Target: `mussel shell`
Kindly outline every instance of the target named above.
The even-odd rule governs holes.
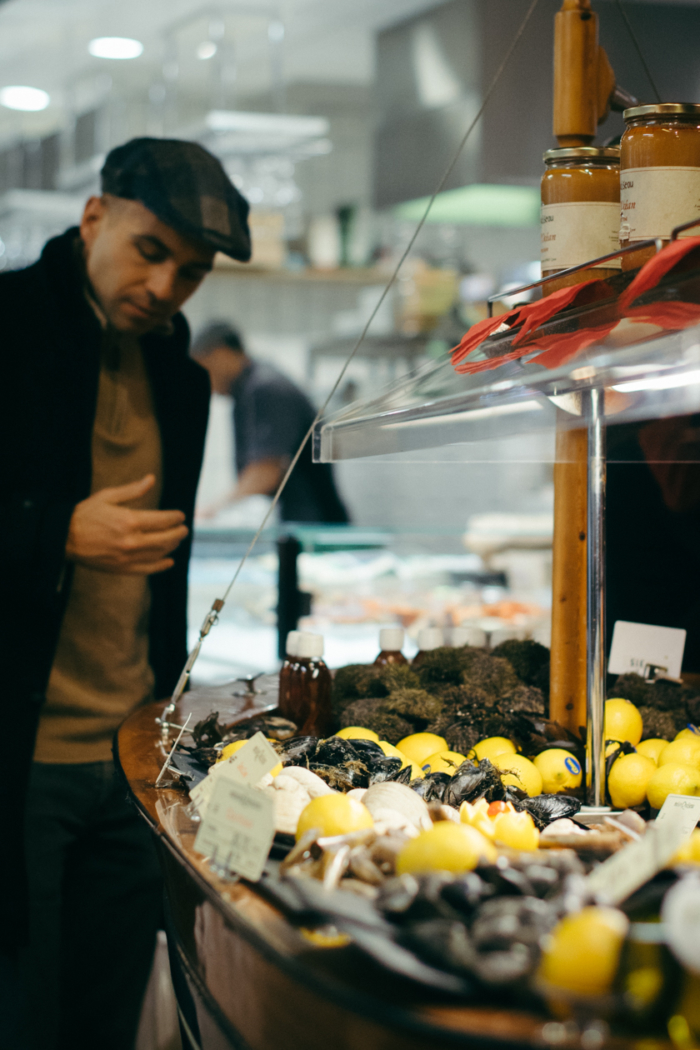
[[[393,757],[385,756],[376,759],[365,756],[363,760],[369,771],[370,777],[370,785],[384,782],[394,780],[397,773],[401,771],[401,759]]]
[[[533,885],[525,874],[513,866],[504,858],[500,858],[499,862],[493,865],[483,864],[478,867],[478,873],[485,883],[491,887],[494,894],[500,896],[531,896],[535,893]]]
[[[489,803],[504,798],[504,788],[499,773],[487,757],[477,763],[467,760],[455,771],[445,791],[442,801],[457,808],[465,801],[471,802],[483,796]]]
[[[333,766],[314,761],[309,764],[309,768],[326,782],[329,786],[335,790],[346,792],[354,788],[367,788],[369,784],[369,773],[364,763],[357,760],[342,765]]]
[[[452,778],[446,773],[437,772],[427,775],[422,778],[417,777],[409,783],[409,786],[427,802],[436,801],[442,801],[445,794],[446,789]]]
[[[411,924],[402,934],[400,940],[404,945],[411,948],[422,959],[441,969],[458,973],[462,975],[471,973],[476,961],[476,953],[471,943],[468,932],[461,922],[443,918],[433,918]]]
[[[581,809],[581,801],[575,797],[557,794],[544,794],[519,800],[513,802],[516,809],[529,812],[539,829],[543,829],[555,820],[561,818],[571,818]]]
[[[339,766],[363,758],[359,750],[355,749],[354,742],[340,737],[331,737],[320,742],[315,755],[315,761],[324,765],[333,766]]]
[[[467,873],[442,886],[441,897],[466,921],[471,918],[478,906],[496,892],[494,887],[480,877],[475,870]]]
[[[283,765],[294,765],[308,768],[311,760],[315,757],[318,744],[318,738],[313,736],[305,736],[303,737],[296,737],[286,741],[278,743],[276,748]]]
[[[390,779],[394,782],[401,783],[411,787],[412,767],[409,765],[400,770]]]
[[[374,741],[366,739],[352,738],[351,743],[352,747],[364,761],[373,758],[377,758],[386,757],[381,747]]]

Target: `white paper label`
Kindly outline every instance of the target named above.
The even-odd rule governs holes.
[[[613,674],[635,673],[643,677],[653,677],[654,669],[669,677],[676,678],[680,677],[686,634],[686,630],[622,621],[615,622],[607,672]]]
[[[669,795],[655,821],[647,830],[643,838],[624,847],[594,870],[587,878],[588,890],[611,904],[619,904],[666,866],[676,852],[688,838],[700,817],[700,799],[692,796]]]
[[[580,264],[618,249],[619,217],[619,205],[614,202],[577,202],[541,205],[541,270],[562,269]],[[621,268],[620,258],[599,265],[611,268]]]
[[[195,850],[206,856],[211,863],[252,881],[257,881],[262,874],[274,836],[274,804],[272,799],[259,790],[243,785],[233,777],[232,771],[216,778],[205,816],[199,828],[194,845]]]
[[[279,756],[261,732],[258,732],[238,751],[228,759],[213,766],[209,769],[207,777],[194,787],[189,793],[202,819],[206,814],[215,782],[221,776],[225,774],[240,783],[254,786],[267,773],[279,763]]]
[[[619,237],[622,242],[662,237],[668,238],[675,227],[691,220],[700,218],[700,167],[632,167],[621,172],[621,213]],[[685,232],[680,236],[700,236],[700,226]]]

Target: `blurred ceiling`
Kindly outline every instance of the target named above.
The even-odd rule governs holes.
[[[66,107],[78,112],[90,106],[93,96],[107,89],[129,98],[141,93],[146,103],[149,90],[176,62],[179,93],[206,95],[216,62],[198,60],[196,50],[222,23],[235,61],[235,78],[228,103],[237,105],[270,91],[273,78],[273,50],[279,53],[282,78],[288,84],[308,82],[369,84],[374,75],[374,35],[376,31],[438,5],[441,0],[282,0],[278,5],[255,0],[206,4],[197,0],[16,0],[9,0],[0,6],[0,87],[16,83],[44,89],[51,95],[51,106],[39,113],[21,113],[0,109],[0,140],[44,135],[64,126]],[[119,61],[94,58],[87,52],[90,39],[106,36],[137,38],[144,46],[143,54],[133,61]],[[270,45],[269,26],[275,22],[278,38],[280,21],[284,27],[283,40],[276,50]],[[179,22],[186,23],[173,33],[172,27]]]

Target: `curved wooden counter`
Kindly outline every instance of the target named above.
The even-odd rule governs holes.
[[[569,1048],[581,1046],[579,1039],[567,1040],[562,1026],[525,1013],[456,1005],[436,999],[408,981],[397,980],[352,947],[324,949],[313,945],[246,882],[221,880],[192,848],[196,827],[184,812],[190,800],[184,791],[173,787],[155,788],[155,781],[166,757],[155,720],[165,705],[151,704],[136,711],[120,728],[114,753],[136,804],[156,836],[165,879],[169,914],[169,937],[195,1006],[202,1050],[281,1050],[439,1050],[450,1047],[541,1047],[548,1043]],[[192,711],[192,724],[210,713],[212,702],[187,695],[173,721],[180,722]],[[221,720],[233,722],[242,715],[233,702],[227,711],[218,701]],[[617,1040],[610,1040],[605,1047],[622,1044]],[[256,712],[247,708],[245,718]]]

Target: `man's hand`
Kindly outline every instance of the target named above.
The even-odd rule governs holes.
[[[169,556],[189,533],[183,523],[186,516],[180,511],[151,511],[130,509],[121,505],[143,496],[155,483],[154,475],[147,475],[138,481],[122,486],[102,489],[76,505],[70,523],[66,546],[66,556],[69,560],[103,571],[118,574],[150,575],[167,570],[175,563]]]

